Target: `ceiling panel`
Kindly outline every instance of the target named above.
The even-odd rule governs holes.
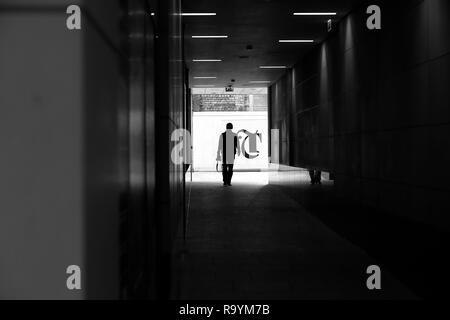
[[[187,63],[190,70],[191,82],[192,87],[200,85],[213,85],[221,87],[231,84],[231,79],[235,79],[234,87],[259,87],[269,85],[250,84],[250,81],[275,81],[283,74],[284,70],[263,70],[258,67],[262,65],[284,65],[291,67],[308,51],[316,44],[286,43],[277,43],[281,39],[313,39],[317,44],[323,40],[327,33],[326,21],[330,18],[337,22],[344,16],[356,5],[363,1],[357,0],[296,1],[292,0],[231,0],[227,1],[207,0],[184,0],[183,5],[183,12],[216,12],[217,16],[201,17],[184,17],[186,54]],[[338,12],[337,16],[333,17],[325,16],[293,16],[293,12]],[[196,35],[229,35],[228,39],[191,39]],[[222,59],[222,62],[192,62],[193,59]],[[204,77],[214,75],[217,79],[195,79],[192,77]],[[253,50],[247,50],[248,45],[252,46]]]

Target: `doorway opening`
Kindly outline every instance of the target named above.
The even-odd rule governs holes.
[[[212,178],[211,174],[220,169],[220,164],[216,160],[220,135],[225,132],[227,123],[233,123],[233,131],[239,135],[238,143],[242,154],[236,157],[234,171],[245,175],[245,180],[252,179],[249,174],[267,171],[269,162],[268,151],[269,134],[268,127],[268,88],[235,88],[233,92],[228,92],[224,89],[208,88],[197,88],[192,90],[192,107],[193,111],[192,124],[193,164],[192,169],[196,178],[208,180]]]

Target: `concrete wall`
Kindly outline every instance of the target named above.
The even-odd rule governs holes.
[[[148,12],[155,12],[155,1],[128,0],[128,15],[123,24],[127,26],[128,38],[128,82],[129,91],[127,112],[120,118],[125,120],[122,126],[130,133],[121,145],[121,158],[125,156],[129,164],[123,174],[123,180],[128,180],[127,189],[121,192],[120,245],[120,259],[121,297],[126,299],[147,298],[154,298],[156,294],[156,271],[155,190],[156,182],[155,169],[156,163],[155,148],[155,17],[148,14]]]
[[[1,201],[0,230],[0,298],[17,299],[58,299],[119,298],[119,195],[128,181],[120,180],[119,167],[125,165],[119,156],[120,137],[128,133],[119,130],[119,114],[126,106],[126,82],[121,75],[120,31],[118,27],[122,13],[117,1],[46,1],[2,1],[0,11],[0,100],[1,110],[0,123],[1,169],[0,190]],[[83,8],[82,31],[69,31],[66,27],[66,7],[70,4],[78,4]],[[82,291],[69,291],[66,287],[66,267],[73,264],[82,268]]]
[[[59,1],[53,0],[39,1],[3,1],[0,5],[0,106],[0,173],[0,242],[0,298],[28,299],[160,298],[169,296],[171,278],[169,272],[174,243],[184,216],[184,167],[171,163],[170,154],[175,142],[170,140],[172,131],[186,126],[187,117],[181,15],[172,15],[181,12],[180,1],[109,0]],[[82,30],[70,32],[66,27],[66,7],[73,3],[82,8]],[[82,291],[69,291],[66,287],[66,267],[77,264],[82,269]],[[160,36],[158,44],[154,43],[156,31]]]
[[[432,0],[414,1],[378,1],[382,11],[382,31],[371,31],[366,28],[366,6],[357,9],[339,23],[324,42],[317,45],[277,82],[271,88],[271,127],[281,130],[281,163],[288,165],[332,171],[336,176],[335,187],[336,194],[341,198],[367,205],[417,221],[448,229],[449,194],[447,165],[450,159],[449,143],[450,135],[450,100],[448,86],[450,82],[450,3],[444,0]]]
[[[185,212],[184,185],[184,165],[174,164],[171,159],[171,151],[179,141],[171,141],[172,133],[177,129],[186,129],[186,116],[188,112],[185,97],[186,93],[185,76],[186,78],[183,51],[183,46],[181,6],[181,0],[159,0],[158,4],[157,27],[158,38],[156,44],[157,51],[156,58],[156,110],[155,114],[156,132],[155,150],[157,150],[156,157],[156,206],[157,214],[156,219],[158,255],[157,260],[158,276],[157,280],[158,294],[159,298],[169,298],[171,294],[171,284],[174,284],[174,276],[171,272],[175,242],[181,231]]]

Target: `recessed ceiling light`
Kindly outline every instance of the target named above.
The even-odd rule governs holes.
[[[196,62],[220,62],[223,60],[219,59],[194,59],[191,61]]]
[[[284,66],[260,66],[261,69],[285,69],[288,67]]]
[[[279,40],[279,43],[312,43],[315,41],[313,40]]]
[[[151,16],[155,16],[155,13],[153,12],[151,12]]]
[[[182,16],[216,16],[216,13],[182,13]]]
[[[335,12],[296,12],[292,15],[297,16],[331,16],[329,15],[333,16],[338,14]]]
[[[197,39],[211,39],[224,38],[228,38],[228,36],[226,35],[212,35],[210,36],[192,36],[192,38]]]
[[[192,77],[195,79],[217,79],[217,77]]]

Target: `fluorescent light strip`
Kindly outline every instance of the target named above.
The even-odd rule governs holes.
[[[314,43],[314,40],[279,40],[279,43]]]
[[[329,15],[334,16],[338,14],[335,12],[296,12],[292,15],[297,16],[331,16]]]
[[[182,13],[182,16],[216,16],[216,13]]]
[[[195,79],[217,79],[217,77],[192,77]]]
[[[260,66],[261,69],[285,69],[288,67],[284,66]]]
[[[212,36],[192,36],[192,38],[197,39],[213,39],[224,38],[228,38],[228,36],[224,35],[218,35],[214,36],[214,35]]]
[[[220,62],[223,60],[219,59],[194,59],[191,61],[196,62]]]

